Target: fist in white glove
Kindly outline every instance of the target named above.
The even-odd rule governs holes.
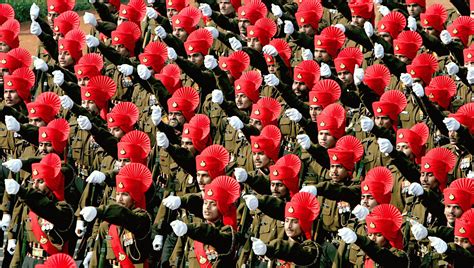
[[[218,63],[216,59],[213,55],[206,55],[204,58],[204,64],[205,68],[211,70],[215,69],[218,65]]]
[[[60,96],[61,106],[65,109],[70,109],[72,108],[74,103],[70,97],[66,95],[62,96]]]
[[[9,239],[8,242],[7,246],[7,250],[10,255],[13,255],[15,251],[16,247],[16,239]]]
[[[305,60],[313,60],[314,58],[314,57],[310,49],[307,49],[303,48],[302,51],[302,59]]]
[[[163,236],[161,235],[155,235],[153,242],[152,241],[153,249],[156,251],[160,251],[162,249],[163,245]]]
[[[16,132],[20,130],[20,124],[15,117],[7,115],[5,117],[5,123],[7,130],[11,131]]]
[[[158,36],[161,40],[162,38],[162,40],[166,38],[167,34],[166,30],[161,26],[159,26],[155,28],[155,32],[156,36]]]
[[[384,153],[385,154],[390,154],[393,150],[393,146],[389,140],[384,138],[378,138],[377,143],[378,143],[380,152]]]
[[[151,7],[147,7],[146,10],[146,16],[150,19],[156,19],[158,17],[158,13],[155,9]]]
[[[381,4],[383,1],[384,0],[373,0],[374,5]]]
[[[285,115],[292,121],[297,123],[302,119],[302,115],[298,110],[293,108],[290,108],[285,111]]]
[[[364,28],[364,30],[366,34],[369,38],[373,36],[374,32],[374,28],[372,24],[368,21],[366,21],[363,26]]]
[[[355,85],[360,85],[364,78],[364,70],[357,65],[356,64],[354,71],[354,81]]]
[[[272,45],[265,45],[262,49],[263,53],[264,53],[273,57],[277,56],[278,54],[278,52],[276,48]]]
[[[306,185],[301,188],[299,192],[307,192],[315,196],[317,196],[317,188],[315,186],[311,185]]]
[[[419,97],[423,97],[424,95],[424,91],[423,87],[419,82],[418,84],[417,82],[412,84],[412,89],[416,96]]]
[[[94,4],[96,1],[97,0],[88,0],[90,4]]]
[[[233,128],[237,130],[241,130],[244,126],[243,122],[236,116],[231,116],[233,117],[228,118],[229,125]]]
[[[180,197],[176,196],[175,196],[169,195],[171,196],[166,197],[162,202],[164,206],[172,210],[174,210],[178,209],[181,205],[181,201]]]
[[[179,220],[176,220],[170,223],[171,228],[172,226],[173,231],[176,235],[180,237],[186,234],[188,230],[188,229],[187,225],[183,222]]]
[[[302,148],[306,150],[310,148],[311,144],[311,141],[308,135],[306,134],[300,134],[296,136],[298,144],[302,147]]]
[[[218,32],[217,28],[210,26],[209,27],[205,27],[205,29],[209,31],[213,37],[213,39],[217,39],[219,35],[219,30]]]
[[[177,54],[174,48],[170,47],[167,47],[168,57],[168,59],[173,60],[173,61],[177,59]]]
[[[90,48],[98,47],[100,43],[99,39],[91,35],[87,35],[86,38],[86,45]]]
[[[271,11],[275,17],[279,18],[281,17],[283,13],[281,8],[277,5],[273,4],[271,4]]]
[[[11,217],[10,214],[4,213],[2,217],[2,219],[0,223],[0,228],[1,226],[2,231],[6,231],[8,227],[9,226],[11,221]]]
[[[344,33],[345,33],[346,27],[342,24],[337,24],[333,26],[339,29]]]
[[[252,245],[252,249],[255,254],[259,256],[261,256],[265,255],[267,251],[267,247],[265,243],[261,240],[257,238],[253,237],[251,237]]]
[[[361,221],[365,220],[366,217],[369,213],[369,211],[367,207],[360,205],[358,205],[353,209],[352,214],[355,215],[358,220]]]
[[[19,159],[12,159],[2,163],[2,165],[14,173],[18,173],[22,167],[22,161]]]
[[[96,27],[97,25],[97,21],[95,15],[91,13],[87,12],[85,12],[83,18],[84,23],[87,24],[91,25],[92,27]]]
[[[151,116],[152,123],[156,126],[158,126],[160,124],[162,116],[162,112],[160,107],[158,106],[153,106],[151,107],[152,111]]]
[[[270,86],[275,87],[279,85],[280,81],[276,75],[274,74],[269,74],[264,76],[264,80],[266,84],[266,85]]]
[[[89,264],[93,255],[93,252],[88,252],[86,255],[82,264],[83,264],[84,268],[89,268]]]
[[[151,72],[148,68],[148,67],[142,64],[139,64],[137,67],[137,72],[139,76],[142,80],[148,80],[151,76]]]
[[[239,183],[242,183],[246,181],[248,177],[248,175],[245,169],[243,168],[238,168],[238,167],[234,169],[234,175],[236,179]]]
[[[331,70],[328,64],[324,63],[321,63],[320,68],[320,73],[321,77],[327,78],[327,77],[331,76]]]
[[[202,14],[204,17],[208,17],[212,16],[212,10],[210,6],[208,5],[210,4],[201,3],[199,6],[200,11],[201,9]]]
[[[409,16],[407,22],[407,27],[412,31],[416,31],[417,29],[417,22],[415,18],[411,16]]]
[[[247,207],[252,211],[257,209],[259,204],[258,199],[253,195],[244,195],[243,198],[245,201]]]
[[[424,190],[422,186],[418,183],[411,183],[409,187],[408,188],[408,193],[409,195],[418,196],[422,196],[424,192]]]
[[[42,31],[42,30],[38,22],[34,21],[32,21],[30,27],[30,33],[37,36],[41,35]]]
[[[460,128],[460,124],[455,118],[447,117],[444,120],[443,118],[443,122],[446,126],[449,132],[450,131],[456,131]]]
[[[166,149],[169,147],[169,141],[165,133],[161,132],[159,132],[156,137],[158,146],[163,148]]]
[[[100,184],[104,182],[106,178],[105,174],[99,171],[95,170],[87,177],[86,182],[94,184]]]
[[[373,129],[374,125],[374,121],[370,118],[365,116],[361,116],[360,123],[362,131],[366,132],[370,132]]]
[[[212,99],[211,99],[213,103],[219,104],[219,105],[223,103],[224,99],[223,92],[221,90],[217,89],[215,89],[214,91],[213,89],[211,96],[212,94]]]
[[[37,57],[33,56],[33,64],[35,69],[44,72],[48,71],[48,66],[45,61]]]
[[[34,3],[33,3],[30,8],[30,17],[32,21],[37,19],[39,15],[40,11],[40,10],[39,6]]]
[[[295,29],[294,30],[294,26],[292,22],[288,20],[285,20],[284,23],[284,33],[288,35],[289,35],[293,34]]]
[[[431,246],[434,247],[437,252],[437,253],[441,254],[445,253],[448,247],[446,242],[441,239],[437,237],[429,236],[428,238],[430,241]]]
[[[390,9],[387,7],[382,5],[380,6],[379,6],[378,10],[381,15],[384,16],[388,15],[390,13]]]
[[[446,68],[448,75],[454,75],[458,73],[459,72],[459,68],[457,64],[453,62],[451,62],[446,65]]]
[[[375,43],[374,46],[374,54],[375,58],[380,59],[382,59],[384,56],[384,50],[383,46],[378,43]]]
[[[53,76],[53,81],[56,85],[61,86],[64,82],[64,73],[63,73],[59,70],[57,70],[52,72]]]
[[[125,76],[130,76],[133,72],[133,66],[126,64],[121,64],[123,65],[118,65],[117,69]]]
[[[338,230],[338,234],[346,244],[351,244],[357,241],[357,237],[356,233],[352,230],[346,227],[345,227]]]
[[[428,231],[426,227],[416,221],[411,219],[410,222],[412,226],[411,227],[411,231],[416,240],[421,240],[427,237],[428,235]]]
[[[20,185],[13,179],[5,179],[5,188],[6,192],[10,195],[14,195],[17,194],[20,188]]]
[[[440,38],[443,44],[447,45],[452,42],[452,38],[450,34],[447,30],[443,30],[440,34]]]
[[[471,85],[474,84],[474,68],[470,67],[469,66],[468,71],[466,78],[469,81],[467,82]]]
[[[80,129],[85,130],[90,130],[92,127],[92,125],[89,119],[85,116],[82,116],[82,115],[77,118],[77,122]]]
[[[85,225],[84,221],[80,220],[77,220],[76,225],[75,232],[76,236],[80,237],[79,238],[83,237],[83,236],[85,232]]]
[[[229,43],[231,46],[232,50],[237,51],[241,50],[242,49],[242,45],[240,41],[237,38],[233,37],[229,39]]]
[[[410,74],[406,73],[402,73],[400,76],[400,80],[403,84],[403,85],[407,86],[411,86],[413,82],[413,79]]]
[[[94,220],[96,218],[97,214],[97,210],[96,208],[91,206],[86,206],[88,207],[84,207],[80,212],[80,216],[81,214],[85,221],[90,222]]]

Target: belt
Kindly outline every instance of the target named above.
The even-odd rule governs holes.
[[[31,242],[29,244],[29,249],[27,253],[27,256],[32,258],[35,259],[42,260],[46,260],[48,257],[48,253],[42,248],[40,244]]]

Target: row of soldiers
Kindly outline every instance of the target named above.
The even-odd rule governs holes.
[[[0,109],[0,137],[2,212],[0,225],[5,234],[3,267],[287,267],[471,267],[474,262],[474,139],[474,44],[474,1],[452,0],[452,9],[438,3],[427,5],[425,0],[388,1],[384,0],[304,0],[300,1],[234,0],[203,1],[171,0],[130,0],[126,5],[117,0],[89,0],[96,12],[79,16],[74,10],[75,0],[47,0],[47,18],[42,18],[37,4],[30,6],[30,33],[42,41],[34,57],[19,44],[20,25],[10,4],[0,4],[0,83],[2,102]],[[91,29],[88,35],[80,28],[81,20]]]

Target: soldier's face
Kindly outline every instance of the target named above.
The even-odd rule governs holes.
[[[29,120],[29,124],[34,126],[39,127],[46,126],[46,122],[41,119],[42,118],[36,117],[38,118],[30,118]]]
[[[219,9],[221,14],[226,16],[231,14],[235,13],[235,10],[230,0],[220,0],[219,3]]]
[[[83,100],[82,103],[82,107],[89,111],[90,112],[94,114],[98,114],[99,112],[99,108],[94,101],[90,100]]]
[[[130,53],[128,49],[122,44],[118,44],[114,46],[114,48],[121,56],[125,57],[129,57]]]
[[[290,194],[288,189],[281,181],[273,180],[270,184],[272,196],[280,198],[283,198]]]
[[[322,130],[318,132],[318,144],[325,148],[330,148],[334,147],[335,143],[336,143],[336,139],[330,134],[328,130]]]
[[[474,11],[471,11],[470,13],[470,17],[473,18],[474,18]]]
[[[263,168],[267,168],[270,164],[270,158],[262,152],[252,152],[252,157],[255,168],[259,169]]]
[[[238,22],[238,26],[240,33],[241,36],[246,36],[247,32],[246,30],[249,25],[250,25],[250,21],[246,19],[239,19]]]
[[[459,137],[458,133],[455,131],[449,131],[449,138],[450,144],[455,145],[458,143]]]
[[[312,104],[309,108],[309,112],[311,120],[314,122],[318,121],[317,120],[317,117],[322,111],[323,110],[321,106],[313,105]]]
[[[220,218],[220,214],[216,202],[212,200],[209,200],[205,199],[203,205],[203,215],[204,219],[210,222],[215,222]]]
[[[347,170],[342,165],[338,164],[331,164],[330,167],[330,176],[333,181],[338,182],[339,182],[347,178],[348,176],[349,175]]]
[[[386,32],[382,32],[378,33],[378,36],[382,38],[387,42],[391,44],[393,43],[393,40],[390,34]]]
[[[391,119],[387,116],[376,116],[374,121],[376,126],[381,127],[379,128],[383,128],[390,129],[392,127],[392,123]]]
[[[4,42],[0,41],[0,52],[5,53],[9,52],[12,49]]]
[[[235,96],[235,100],[237,108],[241,110],[245,110],[250,108],[252,104],[252,102],[245,94],[241,93],[237,93]]]
[[[121,128],[116,126],[116,127],[109,128],[109,132],[115,137],[120,140],[125,134],[125,133]]]
[[[369,235],[368,233],[368,238],[374,242],[377,246],[381,247],[385,247],[387,245],[388,241],[388,240],[385,239],[381,233],[370,233]]]
[[[407,4],[407,9],[409,16],[415,17],[415,18],[419,17],[419,16],[423,11],[424,13],[424,8],[417,4]]]
[[[203,191],[204,191],[205,185],[210,184],[212,181],[211,177],[210,177],[208,172],[206,171],[197,171],[197,179],[196,177],[200,190]]]
[[[169,20],[171,20],[173,16],[177,15],[179,13],[176,9],[172,8],[167,8],[167,16]]]
[[[461,247],[465,249],[470,250],[472,249],[472,244],[469,240],[468,238],[458,237],[460,236],[455,236],[454,239],[454,243]]]
[[[54,19],[58,17],[60,15],[56,12],[48,12],[47,19],[47,21],[50,27],[53,28],[54,26]]]
[[[257,119],[251,118],[250,117],[249,124],[251,125],[258,129],[260,132],[263,128],[263,125],[261,121]]]
[[[64,68],[70,66],[71,66],[74,64],[74,60],[68,51],[61,51],[60,53],[59,51],[58,59],[60,67]]]
[[[316,29],[315,29],[309,24],[305,24],[307,25],[304,25],[299,28],[299,32],[303,33],[311,37],[313,37],[316,33]]]
[[[447,221],[450,225],[450,226],[454,226],[455,220],[456,218],[460,218],[462,216],[463,212],[460,206],[456,204],[448,204],[446,205],[445,206],[444,213],[446,217]]]
[[[189,138],[182,138],[181,143],[181,147],[187,149],[189,151],[194,155],[196,155],[197,152],[195,148],[191,139]]]
[[[432,27],[430,26],[426,27],[423,27],[423,31],[432,36],[439,36],[439,32]]]
[[[199,67],[201,67],[203,65],[204,61],[204,56],[200,53],[194,53],[190,55],[188,55],[188,60]]]
[[[372,211],[373,208],[378,205],[377,201],[375,199],[372,195],[368,194],[363,194],[361,197],[361,205],[369,209],[369,211]]]
[[[88,84],[90,80],[90,78],[86,77],[81,77],[83,78],[78,78],[78,85],[81,87],[86,87]]]
[[[259,39],[255,37],[251,37],[247,39],[247,46],[261,53],[263,46]]]
[[[3,85],[4,83],[4,76],[9,74],[9,70],[5,68],[0,68],[0,85]]]
[[[286,235],[290,238],[295,238],[299,237],[302,233],[302,231],[301,227],[297,218],[287,217],[285,219],[284,228]]]
[[[33,179],[32,182],[32,188],[40,192],[45,195],[49,196],[51,194],[51,190],[47,187],[45,181],[42,179]]]
[[[292,89],[296,96],[300,97],[304,95],[307,95],[308,89],[304,82],[302,82],[294,81],[292,85]]]
[[[21,102],[21,99],[18,94],[16,90],[12,89],[5,89],[4,91],[4,95],[5,105],[10,107],[16,105]]]
[[[118,204],[130,209],[134,207],[135,203],[131,196],[126,192],[116,192],[116,198],[115,196],[116,201]]]
[[[366,21],[367,20],[359,16],[355,15],[352,16],[351,24],[355,26],[362,27],[363,27],[363,26]]]
[[[326,63],[330,61],[331,60],[331,56],[330,55],[325,49],[319,48],[315,48],[314,53],[314,59],[318,62],[324,62]]]
[[[433,190],[437,188],[438,188],[439,184],[438,180],[437,180],[432,172],[421,172],[420,181],[421,186],[426,189]]]
[[[187,32],[182,28],[177,27],[173,29],[173,35],[180,40],[184,42],[185,42],[188,36]]]
[[[54,150],[51,142],[41,142],[40,144],[39,142],[38,150],[41,156],[43,157],[50,153],[52,153]]]
[[[413,152],[408,143],[403,142],[399,142],[398,144],[397,142],[396,149],[397,151],[402,152],[411,160],[415,159],[414,158]]]
[[[397,54],[394,56],[404,63],[409,64],[411,64],[411,62],[410,58],[407,57],[401,54]]]
[[[177,111],[175,112],[170,112],[168,113],[168,117],[169,125],[173,127],[182,126],[186,121],[185,117],[184,116],[181,111]]]
[[[59,32],[54,32],[53,34],[53,38],[56,42],[57,41],[64,38],[64,36]]]
[[[350,72],[346,70],[347,71],[342,71],[337,73],[338,79],[342,82],[344,86],[348,86],[352,84],[353,84],[353,76]]]
[[[115,162],[115,169],[118,170],[119,170],[125,166],[131,163],[131,162],[130,158],[120,158],[116,161]]]
[[[268,64],[267,67],[269,73],[272,74],[276,74],[277,72],[277,66],[274,64]]]
[[[122,23],[129,20],[128,19],[128,18],[123,17],[119,16],[117,20],[117,26],[118,26]]]

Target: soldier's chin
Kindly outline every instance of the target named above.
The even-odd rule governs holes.
[[[173,119],[174,120],[170,120],[169,123],[169,125],[172,127],[176,127],[178,125],[178,121]]]

